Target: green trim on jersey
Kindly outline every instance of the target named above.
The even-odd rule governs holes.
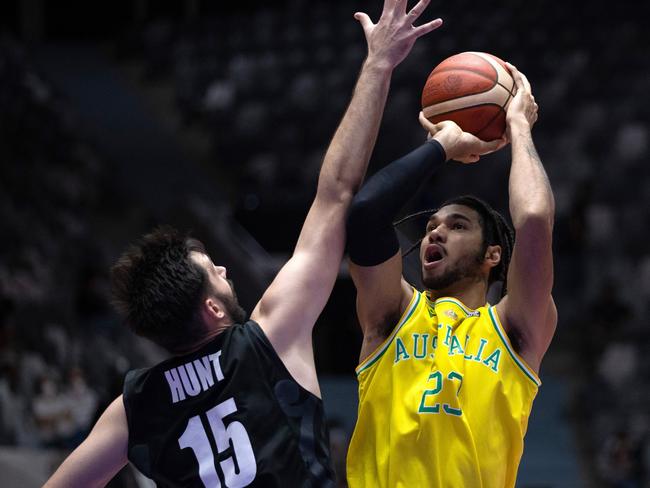
[[[494,307],[493,306],[488,308],[488,313],[495,330],[506,347],[506,349],[514,361],[530,380],[534,382],[538,387],[541,386],[541,382],[534,373],[530,371],[528,366],[521,360],[513,349],[507,337],[504,337],[504,332],[502,332],[501,327],[495,316],[493,311]]]
[[[403,325],[410,319],[420,302],[420,293],[416,289],[414,292],[416,300],[412,301],[411,305],[404,314],[404,318],[400,321],[384,344],[370,356],[365,360],[366,362],[361,364],[357,369],[356,374],[357,376],[377,362],[387,349]]]
[[[452,303],[456,305],[461,308],[463,312],[467,315],[470,315],[476,312],[475,310],[472,310],[466,307],[463,303],[458,300],[457,300],[450,298],[442,298],[432,302],[436,305],[440,303]],[[432,301],[429,299],[430,303]]]

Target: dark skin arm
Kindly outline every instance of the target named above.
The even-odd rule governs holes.
[[[511,71],[517,87],[517,93],[509,107],[507,115],[507,129],[512,149],[512,159],[509,182],[510,212],[516,233],[516,238],[508,273],[508,293],[496,307],[506,331],[518,338],[520,354],[537,373],[543,357],[549,346],[555,331],[557,322],[557,311],[552,297],[553,275],[552,237],[555,206],[553,194],[548,177],[533,142],[531,130],[537,118],[537,108],[528,79],[512,65],[508,65]]]

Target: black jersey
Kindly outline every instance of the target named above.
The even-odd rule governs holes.
[[[144,474],[155,481],[159,487],[325,487],[334,485],[334,474],[331,468],[327,429],[321,400],[300,386],[291,376],[257,323],[249,321],[242,325],[233,325],[198,351],[170,359],[150,368],[128,372],[123,395],[129,430],[128,459]]]

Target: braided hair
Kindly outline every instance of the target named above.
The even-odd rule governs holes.
[[[392,224],[396,226],[424,215],[431,215],[437,212],[440,208],[454,204],[466,206],[475,210],[478,214],[483,236],[482,252],[484,253],[489,245],[499,245],[502,251],[501,259],[498,265],[491,269],[488,279],[488,286],[497,281],[502,281],[501,298],[507,293],[507,274],[514,244],[514,231],[500,213],[495,210],[486,202],[474,196],[464,195],[447,200],[439,208],[420,211],[406,216]],[[422,239],[418,239],[404,254],[405,257],[420,246]]]

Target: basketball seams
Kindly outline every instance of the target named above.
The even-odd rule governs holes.
[[[480,75],[487,78],[491,81],[498,80],[498,68],[493,64],[491,59],[489,59],[484,56],[480,55],[481,53],[477,52],[473,52],[468,52],[460,54],[471,55],[477,57],[482,60],[487,62],[488,65],[492,68],[493,72],[493,78],[488,78],[484,73],[476,71],[470,68],[466,67],[462,67],[443,68],[436,72],[443,72],[451,70],[464,71],[469,71]]]
[[[498,132],[504,126],[506,109],[515,94],[516,86],[511,74],[501,59],[486,53],[469,51],[449,58],[433,71],[427,80],[425,87],[431,84],[431,90],[423,93],[422,99],[428,98],[428,104],[423,109],[424,114],[429,120],[457,119],[459,124],[466,123],[466,129],[486,140],[492,140],[502,136]],[[460,77],[473,82],[457,90],[452,90],[454,96],[439,100],[445,92],[438,93],[438,84],[442,88],[449,77],[448,73],[455,73]],[[463,122],[466,117],[473,119]],[[472,110],[465,115],[463,111]]]
[[[437,68],[432,72],[427,80],[427,84],[433,75],[435,75],[452,71],[455,72],[462,72],[471,73],[491,83],[485,90],[474,92],[473,94],[485,93],[495,88],[496,85],[499,84],[499,69],[489,60],[475,52],[462,53],[462,54],[471,55],[480,59],[492,70],[491,76],[482,71],[480,71],[476,68],[460,66],[452,66],[448,68]],[[464,95],[460,97],[445,98],[444,102],[465,97],[468,95]],[[509,91],[505,86],[504,88]]]
[[[447,107],[455,107],[460,104],[464,104],[462,108],[468,108],[467,104],[474,106],[480,106],[491,105],[499,107],[504,107],[512,94],[504,87],[497,88],[496,86],[490,90],[482,92],[465,95],[447,100],[423,107],[423,112],[426,118],[456,111],[456,109],[450,109]],[[492,92],[495,90],[501,92],[501,96],[497,98],[505,97],[503,103],[496,103]],[[486,99],[492,100],[487,104]]]
[[[505,108],[514,95],[513,96],[513,92],[509,91],[508,92],[508,96],[506,100],[502,106],[501,105],[501,110],[496,113],[477,133],[477,138],[479,134],[480,134],[493,123],[496,118],[502,113],[506,113],[506,109]]]
[[[514,83],[512,88],[509,88],[501,83],[497,82],[497,85],[501,86],[503,88],[509,93],[511,97],[514,96],[515,92],[515,88]]]
[[[495,70],[497,74],[496,79],[496,83],[502,87],[512,95],[510,96],[514,96],[515,89],[515,85],[514,80],[508,70],[502,65],[497,61],[490,56],[484,53],[478,52],[471,52],[480,57],[490,64]],[[503,78],[511,81],[511,86],[509,87],[502,83]]]
[[[503,107],[501,105],[494,103],[487,102],[485,103],[481,103],[473,105],[470,107],[461,107],[456,109],[450,110],[443,112],[434,114],[435,117],[451,114],[464,111],[470,108],[473,108],[491,106],[496,107],[503,111]],[[485,128],[481,129],[482,130]]]
[[[491,56],[485,53],[477,52],[471,52],[475,55],[488,62],[492,66],[496,73],[496,82],[502,86],[508,91],[511,92],[514,88],[514,80],[508,70],[495,59]],[[512,86],[509,88],[500,81],[509,79],[512,82]]]
[[[506,106],[512,97],[512,92],[508,91],[508,97],[505,102],[501,107],[501,110],[500,110],[490,119],[488,123],[483,126],[476,134],[477,134],[477,136],[491,125],[501,113],[501,112],[505,113],[506,111]]]
[[[491,64],[497,73],[497,79],[496,83],[507,91],[508,95],[500,110],[480,129],[476,133],[478,137],[502,114],[506,112],[505,108],[514,95],[515,85],[511,75],[508,72],[500,63],[488,55],[481,53],[474,53]],[[509,88],[500,81],[503,79],[510,79],[513,85]]]
[[[493,77],[488,77],[485,73],[468,68],[460,67],[452,67],[434,71],[436,75],[442,73],[453,71],[454,72],[468,72],[490,81],[492,84],[488,89],[483,91],[477,92],[474,94],[483,93],[492,89],[493,89],[498,82],[497,74]],[[427,83],[431,76],[427,79]],[[451,99],[445,99],[448,100],[453,100]]]

